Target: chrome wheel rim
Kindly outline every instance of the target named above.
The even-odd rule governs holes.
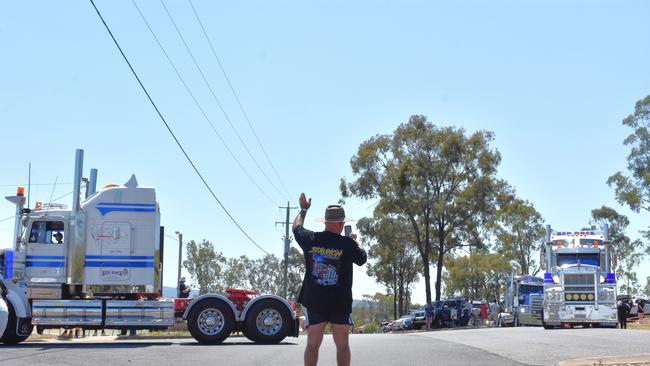
[[[207,308],[200,313],[198,317],[198,326],[201,332],[206,335],[213,336],[219,334],[223,329],[225,324],[225,320],[222,312],[217,309],[213,308]]]
[[[267,336],[276,335],[282,328],[283,323],[281,314],[277,310],[273,309],[264,309],[257,315],[256,320],[256,326],[259,332]]]

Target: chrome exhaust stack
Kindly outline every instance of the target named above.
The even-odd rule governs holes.
[[[76,149],[73,188],[73,194],[72,211],[67,231],[68,235],[67,260],[67,283],[71,285],[74,284],[83,284],[85,247],[85,239],[86,213],[82,211],[80,206],[82,177],[83,169],[83,161],[84,151],[81,149]]]

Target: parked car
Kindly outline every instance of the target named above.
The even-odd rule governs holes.
[[[410,314],[406,314],[401,317],[393,322],[393,331],[400,331],[413,329],[413,319]]]
[[[426,326],[426,315],[424,310],[423,309],[419,309],[417,310],[412,310],[410,314],[412,318],[413,328],[417,330],[421,329]]]
[[[432,325],[434,328],[451,327],[453,326],[452,315],[451,309],[449,308],[449,304],[445,305],[444,301],[433,301],[432,305],[434,308],[434,312],[433,323]]]
[[[381,322],[381,329],[383,333],[386,333],[392,331],[393,326],[393,322]]]
[[[452,320],[455,326],[467,326],[470,320],[471,312],[471,305],[467,299],[463,297],[457,297],[444,300],[443,305],[449,307],[451,315]]]

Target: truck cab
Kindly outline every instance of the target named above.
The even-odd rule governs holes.
[[[542,325],[542,317],[543,295],[544,288],[543,283],[543,279],[528,275],[521,275],[517,276],[511,275],[507,285],[504,297],[505,311],[498,315],[497,326],[518,326],[522,325],[537,326]]]

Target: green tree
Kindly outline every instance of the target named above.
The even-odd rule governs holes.
[[[544,234],[543,218],[530,202],[520,199],[512,192],[505,192],[499,196],[497,202],[499,207],[495,214],[493,223],[496,240],[495,248],[498,253],[504,256],[504,261],[515,260],[519,265],[523,274],[527,275],[531,273],[536,274],[539,270],[539,266],[535,267],[534,255],[540,248],[540,244],[543,240]]]
[[[363,243],[369,246],[368,256],[371,262],[367,267],[368,275],[374,277],[377,282],[384,285],[393,295],[394,307],[394,317],[408,312],[412,284],[418,280],[422,267],[412,236],[406,235],[410,232],[408,223],[383,217],[378,219],[362,218],[357,226],[362,237]]]
[[[226,261],[221,252],[216,252],[213,244],[209,241],[204,239],[198,244],[193,240],[186,244],[186,259],[182,264],[189,272],[192,279],[195,280],[199,288],[199,294],[205,294],[211,292],[221,292],[223,288],[222,278],[223,274],[222,271]]]
[[[619,203],[627,205],[636,212],[645,211],[650,211],[650,98],[650,94],[644,98],[636,102],[634,113],[626,117],[623,121],[623,125],[630,127],[633,131],[624,141],[625,145],[629,146],[631,150],[627,158],[628,163],[627,165],[629,176],[619,171],[608,178],[607,183],[615,188],[615,192],[616,198]],[[650,231],[645,231],[644,234],[646,238],[650,239]]]
[[[301,288],[305,272],[304,258],[302,252],[295,247],[291,247],[289,252],[288,261],[288,292],[289,294],[288,299],[296,302]],[[283,264],[284,260],[283,259],[279,268],[283,268]]]
[[[646,285],[644,290],[646,298],[648,296],[650,296],[650,275],[646,280]]]
[[[282,295],[282,275],[283,261],[273,255],[268,255],[260,259],[251,259],[244,255],[236,258],[228,258],[223,271],[222,282],[225,288],[240,288],[252,290],[260,293]],[[289,253],[288,280],[289,300],[296,300],[301,287],[304,271],[304,267],[302,254],[295,248],[291,248]]]
[[[251,289],[248,280],[248,274],[252,267],[251,260],[247,256],[243,255],[242,256],[233,258],[228,258],[226,264],[227,269],[224,270],[223,279],[223,283],[225,288]]]
[[[445,277],[445,286],[447,294],[451,296],[458,295],[463,295],[473,299],[482,299],[486,300],[499,299],[504,291],[506,279],[510,272],[510,269],[507,258],[502,255],[494,253],[472,251],[469,255],[461,256],[454,258],[450,258],[447,265],[447,273]]]
[[[485,222],[494,209],[494,195],[499,189],[499,183],[495,178],[496,170],[501,158],[499,153],[489,147],[494,135],[486,131],[479,131],[467,137],[464,130],[451,127],[438,127],[427,121],[425,116],[416,115],[398,127],[392,135],[375,136],[363,142],[351,160],[351,167],[356,180],[348,184],[342,179],[341,192],[344,198],[351,194],[366,199],[381,199],[375,209],[398,216],[410,223],[413,236],[422,261],[427,303],[431,301],[430,270],[431,261],[436,260],[436,299],[440,298],[441,281],[445,255],[462,246],[476,245],[474,238],[478,227]]]
[[[617,259],[614,271],[621,284],[621,292],[635,294],[640,290],[636,273],[636,269],[647,251],[647,246],[642,241],[638,240],[632,241],[625,233],[630,222],[627,216],[620,214],[615,210],[609,207],[603,206],[600,208],[592,210],[592,218],[591,223],[596,227],[603,227],[606,222],[609,227],[609,237],[611,248]]]

